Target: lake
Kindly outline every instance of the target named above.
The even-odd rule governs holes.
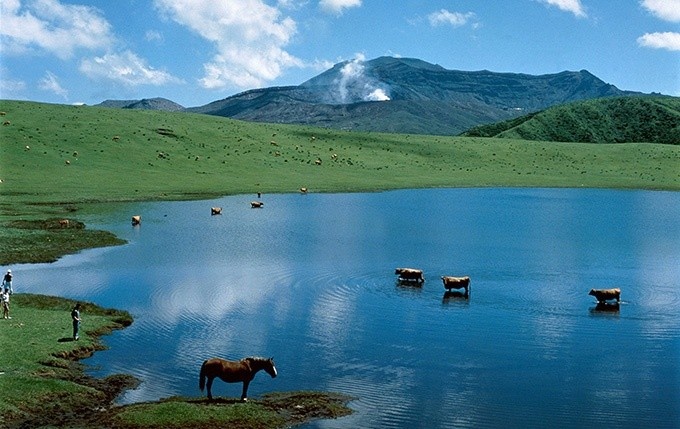
[[[251,355],[275,358],[279,376],[275,380],[260,372],[249,388],[251,398],[270,391],[303,390],[336,391],[354,396],[352,417],[309,424],[307,428],[594,427],[680,427],[680,193],[575,189],[432,189],[360,194],[263,195],[264,208],[250,209],[254,196],[234,196],[208,201],[111,205],[110,215],[85,219],[90,227],[107,229],[130,241],[128,245],[67,256],[56,263],[13,266],[17,291],[60,295],[131,311],[134,324],[103,339],[110,348],[85,361],[96,376],[127,372],[141,379],[141,385],[120,397],[121,404],[178,395],[199,396],[198,373],[202,360],[214,356],[235,359]],[[471,276],[469,296],[445,296],[440,275]],[[617,308],[598,309],[589,289],[620,287],[622,301]],[[395,267],[423,268],[426,280],[420,288],[396,283]],[[216,381],[212,389],[215,396],[239,397],[241,386]],[[210,216],[210,206],[223,206],[223,215]],[[128,220],[139,213],[143,223],[133,228]],[[64,329],[67,337],[71,322],[66,315]]]

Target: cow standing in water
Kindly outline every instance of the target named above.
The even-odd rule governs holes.
[[[446,288],[449,292],[453,289],[465,289],[465,294],[468,294],[469,290],[470,281],[470,277],[467,276],[463,277],[441,276],[445,290]]]
[[[419,269],[407,268],[395,268],[395,274],[399,276],[399,281],[411,282],[424,283],[424,278],[423,271]]]
[[[614,288],[612,289],[590,289],[589,295],[593,296],[597,299],[598,303],[604,303],[608,300],[613,300],[615,299],[618,304],[620,301],[620,288]]]

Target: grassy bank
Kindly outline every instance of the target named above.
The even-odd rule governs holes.
[[[350,415],[351,411],[345,404],[352,398],[343,395],[327,393],[303,391],[266,394],[260,399],[250,400],[245,403],[235,399],[217,399],[211,402],[204,399],[180,398],[172,398],[155,403],[134,404],[123,408],[110,419],[111,425],[128,429],[138,429],[161,428],[165,429],[226,427],[235,429],[272,428],[286,428],[312,420],[334,418]]]
[[[78,360],[101,349],[100,336],[129,325],[133,321],[127,312],[101,308],[89,303],[82,304],[83,332],[79,341],[71,341],[70,311],[75,302],[55,297],[27,294],[14,294],[11,303],[11,319],[0,319],[0,384],[0,427],[62,427],[93,428],[174,428],[189,427],[280,428],[318,418],[333,418],[349,414],[350,410],[344,405],[351,399],[341,395],[312,392],[293,392],[273,394],[245,403],[229,399],[221,399],[211,402],[201,398],[173,398],[156,403],[135,404],[121,407],[112,405],[113,399],[124,389],[135,385],[135,380],[125,375],[112,376],[101,380],[86,376]]]
[[[372,191],[402,188],[454,187],[587,187],[680,190],[680,146],[645,143],[606,145],[523,141],[508,139],[471,138],[347,132],[298,126],[251,123],[195,114],[96,108],[9,101],[0,101],[0,109],[7,124],[0,126],[0,239],[10,247],[0,257],[0,265],[54,259],[49,255],[41,255],[59,232],[52,229],[17,229],[14,221],[41,221],[64,218],[77,221],[82,207],[97,211],[96,202],[194,199],[255,192],[295,192],[303,186],[314,192]],[[53,247],[65,253],[92,246],[111,237],[100,237],[89,243],[87,228],[68,231],[77,243],[71,249],[60,244]],[[58,236],[64,241],[72,239],[65,234]]]
[[[82,304],[83,321],[81,338],[77,342],[71,340],[72,332],[70,312],[75,303],[69,300],[38,295],[14,294],[11,299],[11,319],[0,319],[0,390],[2,397],[0,404],[0,427],[11,427],[20,423],[27,427],[40,427],[49,422],[53,424],[69,420],[75,416],[98,406],[106,406],[124,388],[134,384],[129,377],[115,376],[100,381],[84,376],[77,361],[102,348],[99,337],[115,329],[121,329],[133,322],[127,312],[104,309],[89,303]]]

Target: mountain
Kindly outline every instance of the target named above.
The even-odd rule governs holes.
[[[476,127],[462,134],[471,137],[475,136],[533,140],[596,143],[640,142],[680,144],[680,98],[656,96],[637,96],[589,100],[570,103],[553,107],[546,110],[499,123]]]
[[[188,111],[251,121],[277,123],[290,123],[353,130],[445,135],[454,135],[478,125],[498,122],[545,109],[549,107],[578,100],[639,94],[620,90],[584,70],[576,72],[566,71],[557,74],[537,75],[483,71],[464,71],[450,70],[418,59],[406,58],[380,57],[369,61],[345,61],[297,86],[275,87],[250,90]]]
[[[186,109],[184,107],[170,100],[163,98],[150,98],[152,99],[132,100],[106,100],[96,106],[103,107],[115,108],[134,109],[169,111],[181,111]]]

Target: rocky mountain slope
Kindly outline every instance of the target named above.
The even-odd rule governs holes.
[[[450,70],[417,59],[382,57],[365,62],[353,61],[341,63],[298,86],[265,88],[247,91],[188,111],[261,122],[305,124],[339,129],[447,135],[457,134],[477,125],[497,122],[572,101],[634,94],[604,82],[585,70],[537,76],[524,74]]]

